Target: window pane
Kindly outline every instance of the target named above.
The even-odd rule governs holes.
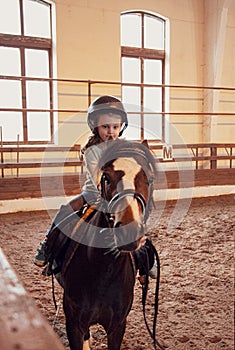
[[[24,2],[24,21],[25,35],[40,37],[50,38],[51,36],[50,23],[50,5],[44,4],[38,1],[26,0]]]
[[[125,106],[129,112],[138,111],[140,111],[140,89],[137,87],[132,87],[124,86],[122,90],[122,99],[125,104]]]
[[[144,47],[146,48],[164,50],[164,21],[152,16],[145,15],[144,18]]]
[[[2,128],[3,141],[17,141],[18,136],[16,135],[19,135],[19,141],[23,141],[23,128],[22,117],[22,113],[18,112],[0,112],[0,125]]]
[[[50,114],[46,112],[39,113],[37,112],[29,112],[27,115],[28,135],[28,140],[31,141],[35,141],[39,140],[44,141],[49,141],[50,139]]]
[[[26,66],[26,76],[31,77],[37,77],[48,78],[49,76],[49,69],[48,52],[44,50],[39,50],[27,49],[25,50]]]
[[[125,132],[125,137],[129,139],[136,139],[134,140],[140,139],[140,114],[138,113],[141,109],[140,104],[140,89],[137,87],[128,87],[124,86],[122,92],[122,100],[125,106],[126,111],[129,112],[133,112],[128,114],[128,127],[126,131]]]
[[[160,60],[145,59],[144,62],[144,83],[147,84],[162,84],[162,61]]]
[[[4,75],[19,76],[21,75],[20,58],[20,51],[18,48],[4,47],[0,47],[0,75]]]
[[[158,114],[148,114],[144,115],[144,138],[149,139],[154,139],[161,140],[162,138],[161,134],[162,132],[162,126],[161,128],[162,122],[162,116]]]
[[[20,23],[20,21],[19,0],[1,0],[0,3],[0,33],[11,34],[19,35],[21,34]]]
[[[125,83],[140,83],[140,72],[141,74],[140,67],[140,59],[136,58],[131,58],[123,57],[122,60],[122,82]]]
[[[141,38],[141,16],[138,14],[124,14],[122,15],[121,16],[121,45],[124,46],[138,47],[142,47]]]
[[[162,90],[161,88],[157,88],[145,87],[144,90],[144,107],[150,110],[151,111],[157,112],[161,112],[162,110]]]
[[[140,129],[141,131],[140,124],[140,114],[132,114],[128,115],[128,127],[125,131],[125,138],[133,140],[139,140],[140,138]]]
[[[27,108],[28,108],[49,109],[50,105],[49,90],[49,83],[45,82],[31,81],[27,81],[26,84],[26,92]]]
[[[5,108],[22,108],[22,101],[21,86],[21,82],[19,81],[0,80],[0,92],[1,90],[0,97],[0,107]]]

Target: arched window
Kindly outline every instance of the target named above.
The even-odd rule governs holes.
[[[0,85],[1,92],[0,97],[0,122],[2,143],[13,144],[17,142],[23,144],[53,142],[54,126],[54,116],[51,110],[54,105],[53,89],[52,82],[48,79],[53,77],[53,35],[52,30],[53,26],[54,6],[51,1],[35,0],[8,0],[6,1],[0,1]]]
[[[152,85],[159,85],[166,84],[167,71],[166,60],[166,53],[168,49],[167,39],[167,20],[160,16],[143,12],[130,11],[121,14],[121,45],[122,67],[122,81],[123,85],[122,92],[122,97],[128,108],[136,113],[129,115],[130,127],[127,133],[128,137],[136,139],[159,139],[165,142],[166,136],[166,125],[164,112],[166,111],[166,88]]]

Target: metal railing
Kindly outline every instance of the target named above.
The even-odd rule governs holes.
[[[122,96],[122,88],[127,87],[146,88],[159,89],[164,90],[164,96],[168,96],[162,105],[162,110],[147,111],[142,101],[140,104],[138,112],[129,110],[128,114],[132,114],[140,116],[140,139],[144,139],[144,128],[145,128],[143,115],[155,115],[161,118],[161,124],[160,139],[165,143],[166,127],[166,118],[173,117],[177,119],[173,123],[178,128],[182,121],[177,121],[180,117],[184,118],[183,125],[191,124],[190,117],[197,117],[203,119],[209,116],[218,116],[226,120],[225,124],[230,124],[235,126],[235,122],[230,120],[235,116],[234,108],[235,94],[235,88],[231,87],[203,86],[184,85],[123,83],[121,82],[96,80],[66,79],[38,78],[19,76],[6,76],[0,75],[0,80],[7,80],[25,82],[35,81],[42,82],[47,82],[56,87],[51,96],[50,104],[50,108],[14,108],[10,106],[0,106],[0,112],[3,113],[15,112],[22,113],[24,121],[24,134],[26,134],[27,124],[26,114],[32,112],[50,113],[50,127],[51,133],[50,140],[46,141],[34,141],[26,139],[18,141],[21,144],[39,144],[54,143],[54,134],[55,126],[53,123],[53,114],[56,113],[62,116],[75,115],[73,114],[86,115],[89,104],[96,97],[102,94],[108,94]],[[221,97],[218,101],[217,110],[203,110],[204,100],[206,91],[208,93],[220,93]],[[17,140],[13,141],[5,140],[2,137],[1,144],[6,145],[17,144]],[[57,108],[55,101],[59,102],[59,108]],[[226,118],[230,118],[229,123]],[[73,100],[76,96],[76,102]],[[128,103],[128,101],[123,102]]]

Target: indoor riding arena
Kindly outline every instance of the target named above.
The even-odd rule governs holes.
[[[234,350],[234,273],[235,174],[235,0],[132,0],[126,1],[90,0],[0,0],[0,273],[0,349],[5,350],[120,350],[147,350],[151,349],[186,350]],[[73,277],[68,287],[64,281],[75,256],[84,243],[78,242],[74,251],[70,249],[74,228],[63,249],[61,271],[48,276],[34,262],[39,247],[59,210],[83,191],[91,174],[96,175],[92,183],[97,192],[96,203],[81,208],[83,215],[75,227],[80,227],[86,220],[90,208],[99,211],[98,203],[108,202],[104,216],[107,220],[99,232],[115,232],[115,228],[123,226],[116,207],[125,201],[134,218],[134,227],[151,240],[156,250],[157,278],[140,278],[133,251],[124,250],[115,242],[115,267],[123,254],[128,254],[133,273],[126,280],[134,279],[133,302],[130,309],[126,309],[126,326],[121,345],[109,345],[109,328],[115,335],[116,329],[111,321],[107,329],[99,322],[90,325],[90,340],[84,342],[83,349],[71,341],[73,332],[82,333],[90,314],[88,301],[79,306],[75,293],[68,304],[75,321],[71,330],[66,324],[71,321],[64,311],[66,294],[70,294],[73,287],[83,291],[84,300],[93,300],[96,315],[109,317],[110,308],[106,296],[112,283],[107,283],[105,275],[97,276],[105,291],[102,301],[96,302],[98,295],[85,278]],[[156,165],[146,164],[151,176],[136,191],[137,181],[131,174],[134,170],[128,167],[118,171],[112,163],[114,175],[123,174],[109,199],[109,186],[113,186],[114,176],[108,180],[100,161],[94,164],[87,159],[83,148],[92,137],[100,142],[117,140],[112,136],[104,140],[100,130],[106,131],[114,125],[120,131],[116,138],[126,139],[128,145],[142,143],[148,147]],[[112,320],[119,320],[121,300],[114,295]],[[118,122],[92,123],[95,119],[104,116],[112,118],[118,116]],[[96,101],[103,97],[118,101],[118,107],[109,102],[97,107]],[[132,294],[120,289],[120,294],[131,298]],[[88,259],[96,248],[87,247]],[[133,215],[132,200],[139,217]],[[112,160],[119,160],[119,154],[114,152]],[[140,192],[144,185],[149,190],[145,193]],[[120,159],[120,164],[125,165],[126,157]],[[138,174],[145,168],[139,163]],[[67,221],[75,212],[64,217]],[[97,169],[92,174],[91,165]]]

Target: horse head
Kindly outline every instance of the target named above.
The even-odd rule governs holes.
[[[144,144],[122,140],[117,140],[110,143],[101,158],[99,165],[101,170],[100,175],[100,186],[101,196],[105,202],[107,214],[114,230],[118,246],[124,246],[132,249],[134,244],[144,233],[144,225],[148,217],[151,208],[153,189],[153,181],[156,174],[155,159],[149,149]]]

